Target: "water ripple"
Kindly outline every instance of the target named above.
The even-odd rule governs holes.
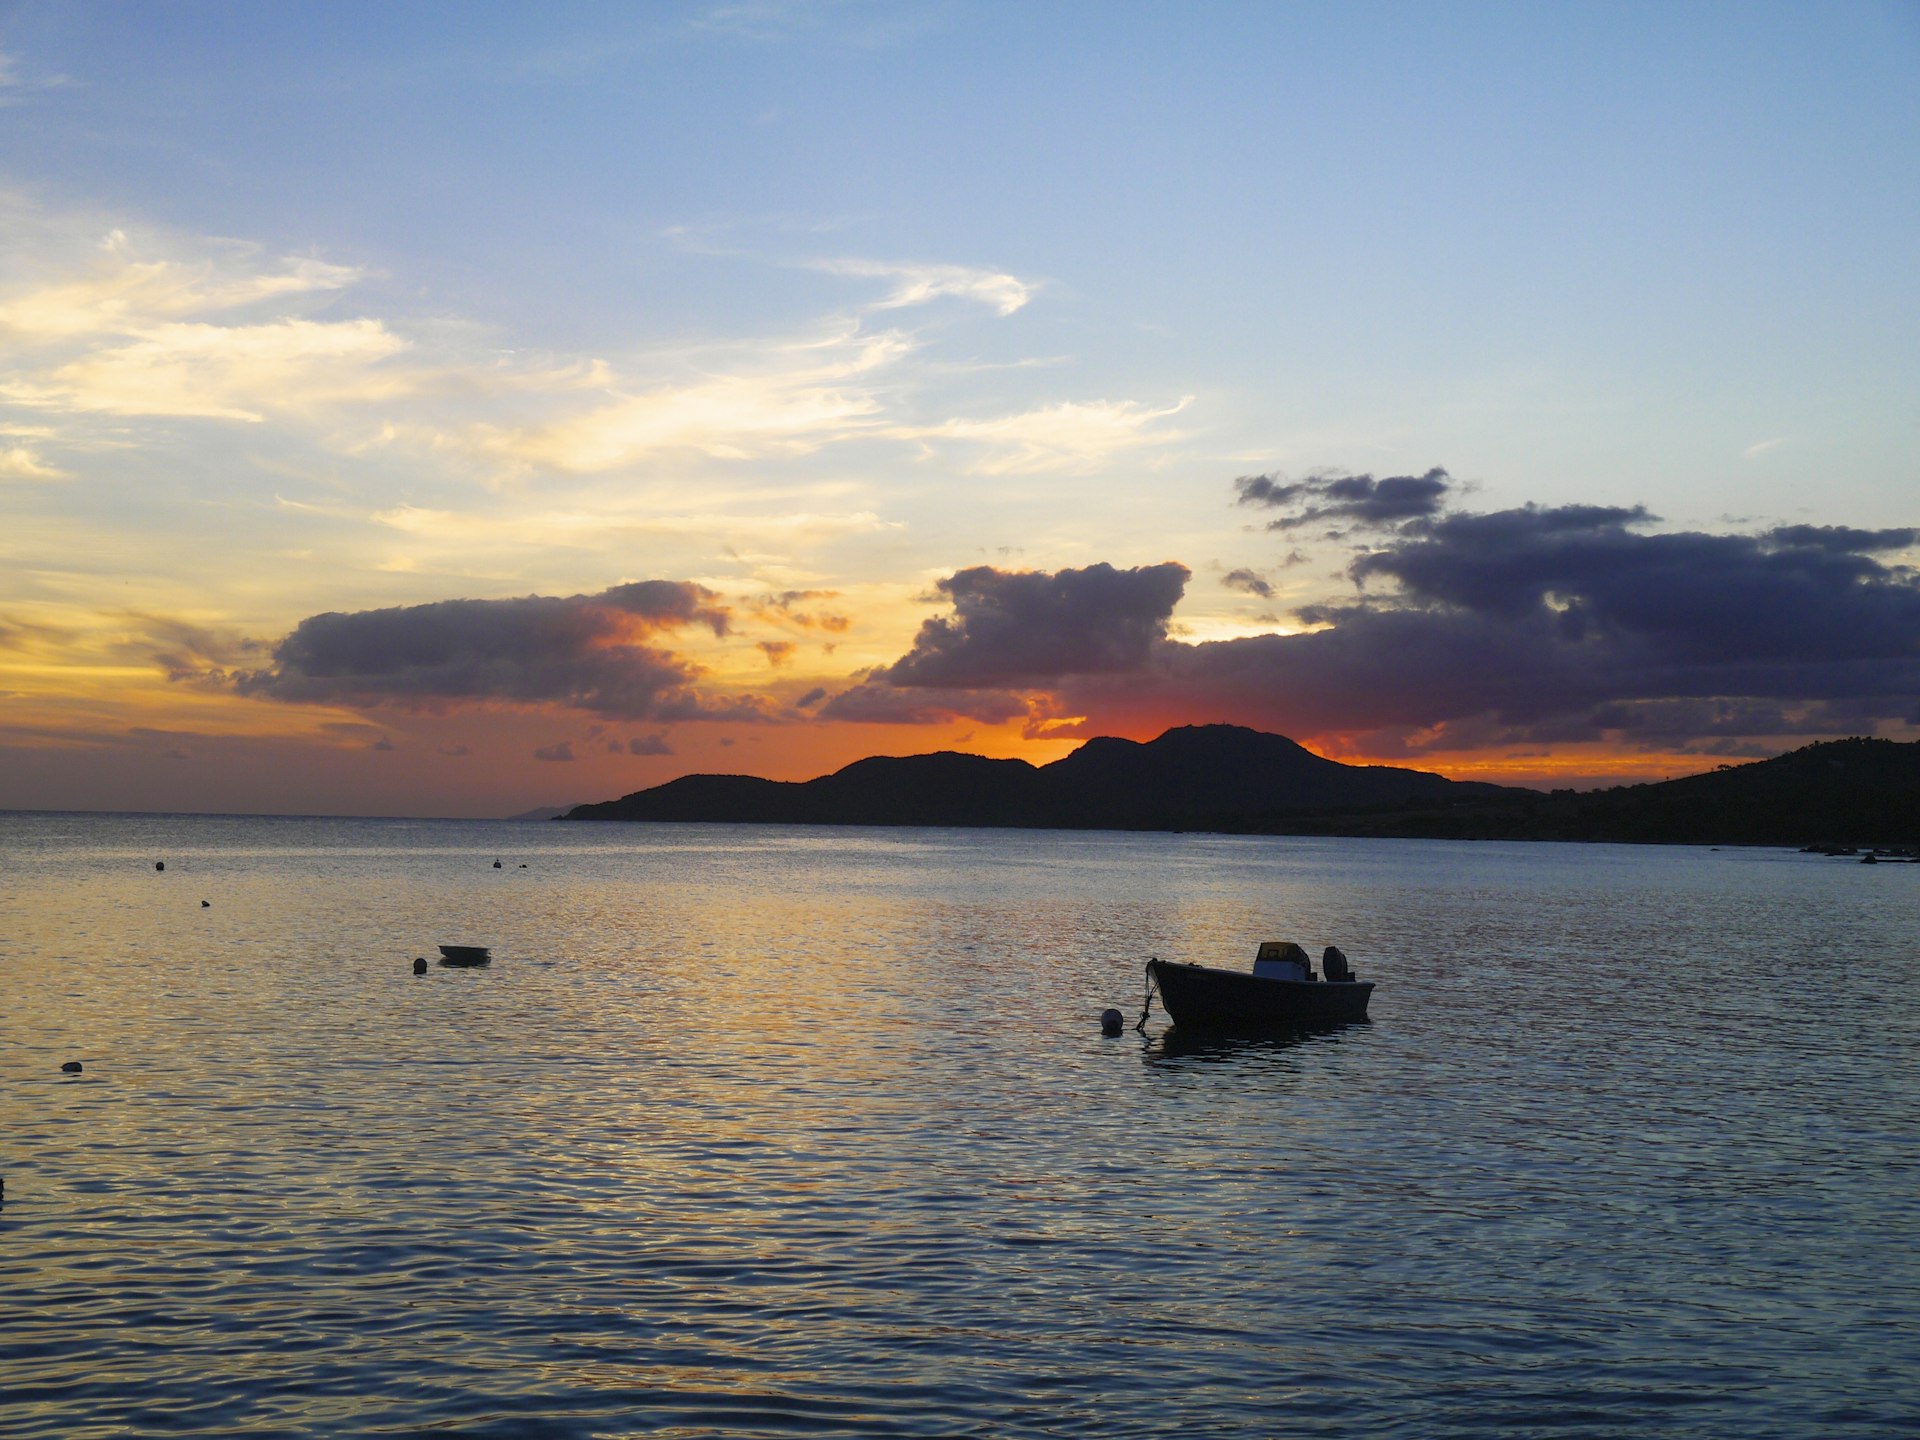
[[[1920,1031],[1912,879],[1777,853],[1172,837],[0,816],[0,977],[9,998],[1,1060],[0,1429],[29,1438],[139,1434],[589,1436],[1891,1435],[1914,1433],[1920,1353],[1920,1105],[1910,1063]],[[1321,1035],[1231,1043],[1167,1029],[1100,1038],[1098,1010],[1135,1003],[1147,954],[1238,964],[1267,936],[1341,943],[1379,986],[1372,1023]],[[491,968],[411,975],[410,957],[463,936],[494,944]],[[1808,957],[1828,953],[1846,944],[1810,1005]]]

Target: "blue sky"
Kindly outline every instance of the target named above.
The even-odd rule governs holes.
[[[1169,631],[1198,643],[1298,628],[1290,609],[1344,594],[1355,540],[1275,533],[1233,500],[1238,476],[1449,472],[1456,507],[1647,506],[1668,531],[1756,534],[1783,525],[1912,526],[1920,434],[1920,8],[1910,5],[1249,6],[863,4],[148,6],[0,5],[1,279],[18,324],[2,334],[12,526],[0,622],[92,638],[68,674],[43,645],[10,681],[32,719],[2,803],[52,803],[135,729],[172,736],[174,786],[226,744],[429,744],[425,711],[381,705],[300,711],[151,678],[117,715],[100,688],[126,656],[101,637],[132,613],[207,630],[207,672],[257,664],[306,616],[684,579],[730,598],[744,618],[700,665],[714,686],[743,694],[764,663],[774,707],[901,659],[958,569],[1186,566],[1192,574]],[[996,753],[1059,754],[1068,735],[954,713],[952,724],[897,731],[761,724],[750,735],[768,773],[973,735]],[[670,753],[572,781],[592,795],[730,761],[715,721],[682,724]],[[745,624],[751,595],[832,590],[849,626],[767,640]],[[573,721],[488,696],[442,723],[496,726],[502,755]],[[551,771],[517,765],[500,804],[549,785]],[[1441,744],[1417,742],[1458,769],[1493,742]],[[416,803],[443,806],[472,779],[450,771]],[[1266,597],[1221,582],[1241,569],[1265,578]]]

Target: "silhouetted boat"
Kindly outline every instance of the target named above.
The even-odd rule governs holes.
[[[1374,983],[1355,980],[1343,954],[1330,946],[1322,960],[1328,978],[1316,978],[1307,954],[1292,942],[1263,942],[1251,973],[1151,959],[1148,963],[1149,1001],[1156,990],[1174,1024],[1192,1029],[1246,1034],[1311,1028],[1365,1020]]]
[[[486,965],[490,963],[490,951],[488,947],[480,946],[443,944],[438,947],[441,953],[441,965],[468,967]]]

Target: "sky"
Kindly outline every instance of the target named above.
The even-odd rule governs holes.
[[[0,808],[485,816],[614,797],[696,771],[807,779],[864,756],[956,749],[1049,762],[1088,738],[1226,721],[1286,734],[1330,757],[1552,788],[1665,778],[1844,735],[1920,736],[1920,9],[1911,2],[1771,5],[741,3],[0,5]]]

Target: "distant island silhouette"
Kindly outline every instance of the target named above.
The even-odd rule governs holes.
[[[1097,829],[1401,837],[1615,841],[1716,844],[1912,846],[1920,843],[1920,744],[1855,738],[1815,744],[1774,758],[1669,781],[1586,792],[1543,792],[1388,766],[1356,766],[1325,759],[1283,736],[1217,723],[1171,729],[1149,743],[1104,736],[1045,766],[954,752],[904,757],[870,757],[812,781],[782,782],[741,775],[692,774],[615,800],[576,806],[559,818],[573,820]]]

